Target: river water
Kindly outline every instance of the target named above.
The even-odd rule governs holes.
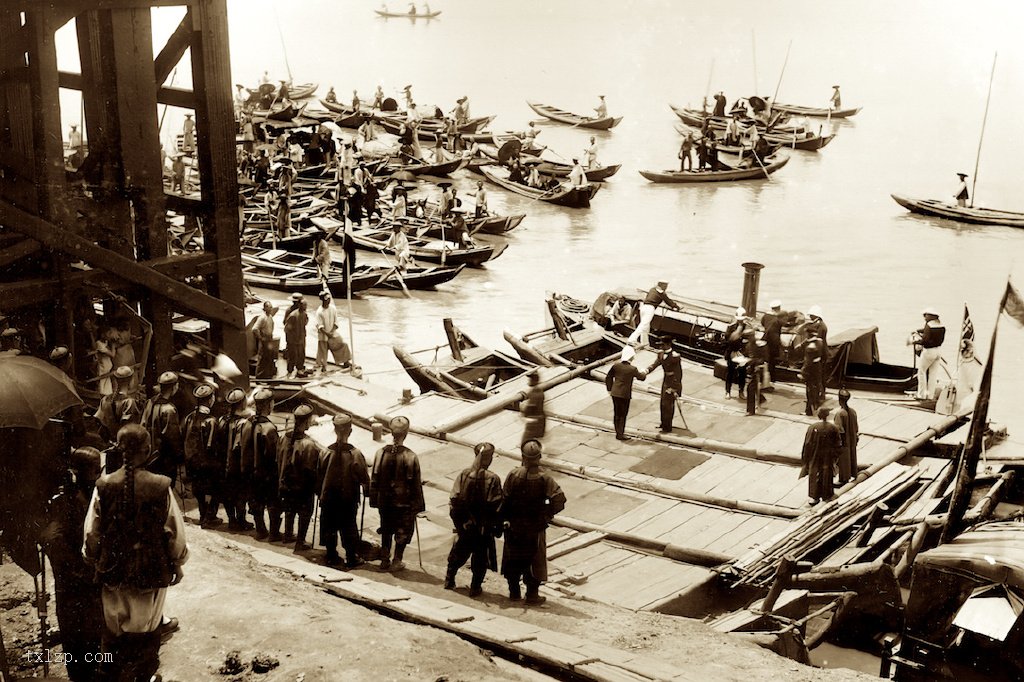
[[[723,301],[740,300],[743,261],[764,262],[760,302],[780,297],[788,309],[820,305],[831,330],[877,324],[883,361],[911,364],[906,335],[921,324],[920,309],[935,305],[947,326],[946,356],[953,359],[964,303],[969,304],[983,354],[1008,274],[1024,287],[1023,230],[970,226],[913,216],[890,199],[891,191],[950,200],[958,171],[973,174],[994,51],[999,51],[977,187],[977,205],[1024,210],[1019,167],[1024,144],[1017,119],[1024,100],[1019,84],[1024,70],[1024,52],[1016,32],[1024,16],[1024,6],[1003,2],[841,0],[827,3],[794,0],[766,3],[659,0],[434,0],[438,20],[380,19],[373,12],[377,2],[229,0],[233,81],[253,85],[265,69],[272,77],[319,82],[321,97],[332,84],[344,102],[355,88],[367,99],[378,83],[394,98],[410,83],[418,103],[452,108],[458,96],[469,95],[473,115],[497,114],[492,130],[522,129],[534,116],[524,101],[531,99],[586,113],[602,93],[623,124],[597,136],[602,162],[624,164],[586,211],[554,207],[489,188],[492,208],[530,215],[509,237],[508,251],[485,269],[468,271],[438,292],[366,296],[353,304],[356,359],[374,381],[411,386],[389,349],[393,342],[415,350],[444,343],[440,319],[448,315],[479,342],[508,350],[500,337],[503,328],[524,332],[542,327],[544,292],[557,291],[590,300],[605,288],[627,285],[646,288],[661,278],[671,281],[671,291]],[[834,84],[841,84],[844,104],[865,107],[853,120],[836,123],[837,138],[820,153],[800,152],[770,180],[723,186],[654,186],[638,176],[637,169],[674,167],[679,140],[669,102],[698,106],[710,83],[732,101],[738,96],[778,94],[778,101],[824,106]],[[994,417],[1023,432],[1010,390],[1024,379],[1024,332],[1004,322],[996,366]],[[566,157],[580,153],[592,132],[542,123],[539,140]],[[182,10],[157,10],[154,28],[159,42],[175,28]],[[468,191],[477,178],[460,173],[456,185]],[[65,107],[65,120],[77,120],[77,108]]]

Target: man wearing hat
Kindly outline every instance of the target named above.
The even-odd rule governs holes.
[[[183,125],[183,129],[182,150],[187,153],[194,152],[196,144],[195,137],[195,122],[192,117],[192,114],[186,113]]]
[[[134,371],[131,366],[123,365],[114,370],[114,388],[113,393],[104,395],[100,400],[95,416],[100,425],[100,435],[109,442],[113,442],[117,432],[125,423],[139,423],[142,411],[137,394],[130,388],[134,377]]]
[[[671,433],[678,399],[681,394],[682,386],[682,372],[681,355],[676,351],[669,338],[662,338],[655,340],[661,348],[656,359],[646,370],[646,374],[650,375],[658,366],[662,367],[663,375],[660,397],[660,432],[665,433]]]
[[[808,477],[808,492],[809,500],[812,505],[822,500],[826,501],[834,497],[833,471],[839,451],[839,429],[828,420],[830,408],[820,406],[817,410],[818,421],[809,426],[806,432],[802,451],[799,478]]]
[[[365,495],[369,488],[369,475],[365,457],[360,450],[348,442],[352,432],[352,418],[346,414],[337,414],[333,418],[336,440],[321,457],[317,469],[317,487],[321,510],[321,543],[326,549],[325,563],[335,565],[342,561],[337,549],[339,535],[346,554],[346,567],[353,568],[363,563],[359,555],[360,534],[357,524],[357,516],[361,494]]]
[[[276,309],[272,302],[268,300],[263,302],[262,312],[257,318],[251,330],[256,341],[256,352],[257,356],[256,379],[265,379],[274,378],[277,370],[276,363],[277,348],[274,342],[274,316]]]
[[[969,193],[966,182],[967,174],[961,173],[957,173],[959,179],[959,183],[954,197],[957,202],[957,206],[962,207],[966,207],[969,197]]]
[[[60,345],[53,348],[50,352],[48,357],[51,364],[62,371],[70,377],[73,376],[72,356],[67,346]]]
[[[637,327],[629,337],[629,343],[635,345],[639,341],[640,345],[648,345],[650,328],[657,309],[660,305],[665,305],[676,311],[680,309],[678,304],[667,295],[668,281],[659,281],[656,286],[650,289],[640,307],[640,318]]]
[[[53,568],[57,622],[60,629],[61,646],[67,657],[65,661],[69,678],[73,680],[97,680],[97,666],[93,659],[85,656],[99,651],[104,626],[100,587],[96,580],[95,571],[86,564],[82,555],[82,535],[87,512],[100,471],[100,452],[91,446],[72,450],[66,480],[47,506],[47,524],[39,539]]]
[[[291,305],[285,314],[284,329],[286,344],[286,354],[288,377],[292,378],[308,376],[305,367],[306,339],[306,330],[308,322],[308,316],[306,312],[306,303],[302,294],[296,292],[291,295]]]
[[[633,381],[637,378],[642,381],[646,379],[647,373],[631,364],[631,360],[636,356],[632,346],[623,346],[619,361],[610,368],[606,376],[606,386],[613,404],[613,422],[617,440],[624,441],[630,438],[624,434],[631,398]]]
[[[540,441],[532,440],[521,445],[522,465],[512,470],[506,477],[503,490],[504,500],[501,507],[505,535],[501,571],[508,581],[510,599],[517,601],[522,598],[521,582],[526,585],[526,604],[542,604],[546,599],[539,595],[539,585],[547,579],[546,528],[554,517],[565,508],[566,497],[554,479],[540,467],[542,448]]]
[[[172,155],[172,163],[171,168],[172,174],[170,191],[182,194],[186,193],[185,184],[185,166],[182,153],[178,152]]]
[[[818,336],[818,331],[815,326],[811,326],[806,329],[808,336],[802,343],[803,361],[801,371],[805,386],[805,416],[812,416],[817,409],[824,401],[824,367],[827,350],[825,344]]]
[[[221,522],[217,515],[219,497],[223,474],[222,460],[217,449],[218,420],[212,413],[216,396],[214,388],[210,384],[204,383],[196,386],[193,391],[197,404],[196,408],[186,416],[183,426],[183,444],[185,463],[185,470],[191,484],[192,492],[197,501],[201,526],[205,528],[217,525]]]
[[[125,465],[113,473],[99,477],[85,520],[83,553],[87,562],[94,566],[102,586],[101,598],[105,625],[102,650],[110,654],[110,661],[103,664],[103,680],[150,680],[158,670],[161,635],[179,627],[175,618],[161,625],[167,587],[179,583],[183,576],[182,566],[188,558],[183,517],[168,478],[148,471],[147,466],[152,450],[148,434],[142,426],[129,423],[117,433],[118,445],[124,455]]]
[[[776,367],[781,356],[782,348],[781,336],[783,324],[783,314],[780,300],[776,299],[770,302],[771,310],[762,316],[763,339],[766,343],[766,359],[769,375],[772,383],[776,382]],[[766,388],[773,388],[770,383]]]
[[[450,496],[450,515],[456,536],[449,554],[444,589],[455,590],[455,578],[458,571],[471,558],[471,576],[470,597],[482,594],[482,585],[488,569],[497,571],[495,533],[501,534],[501,527],[499,511],[503,497],[501,481],[497,474],[489,471],[495,448],[491,443],[479,443],[474,448],[474,463],[460,473],[454,483]]]
[[[580,188],[588,185],[588,180],[586,176],[586,172],[582,165],[577,158],[573,158],[572,163],[573,165],[568,177],[570,186],[574,188]]]
[[[14,327],[6,327],[0,334],[0,352],[10,355],[19,355],[22,353],[21,346],[20,331]]]
[[[843,388],[837,393],[840,407],[836,410],[833,420],[839,432],[839,447],[837,467],[839,484],[842,485],[856,477],[858,472],[857,449],[859,434],[858,416],[855,410],[849,405],[850,393],[847,389]]]
[[[527,374],[528,386],[525,392],[525,397],[520,406],[520,410],[526,422],[522,438],[522,442],[533,439],[540,440],[544,437],[546,430],[545,393],[539,386],[539,376],[536,369]]]
[[[761,393],[762,385],[762,378],[767,350],[767,342],[762,339],[755,340],[752,330],[746,341],[747,345],[747,353],[748,360],[745,367],[746,399],[746,414],[751,417],[756,413],[756,409],[767,400]]]
[[[321,455],[321,450],[317,444],[307,433],[313,417],[313,410],[309,404],[303,403],[293,411],[294,427],[279,440],[278,456],[279,470],[279,493],[284,514],[284,532],[282,539],[285,543],[294,540],[295,552],[310,549],[305,541],[314,509],[314,501],[317,468]],[[294,533],[296,516],[298,516],[298,533]]]
[[[715,101],[712,116],[719,117],[724,117],[726,114],[726,108],[727,100],[722,90],[714,94],[713,98]]]
[[[242,473],[250,481],[250,511],[254,520],[257,539],[267,539],[272,542],[280,540],[281,511],[279,502],[278,479],[279,475],[278,456],[279,441],[277,428],[269,416],[274,408],[273,392],[266,387],[258,389],[253,396],[255,415],[249,418],[244,426],[242,439],[244,447],[241,463]],[[265,518],[265,512],[269,512],[269,530]]]
[[[913,344],[915,354],[918,355],[917,366],[917,374],[918,382],[916,396],[918,400],[929,400],[935,397],[937,374],[937,364],[941,359],[941,346],[944,342],[945,328],[940,319],[936,309],[930,307],[925,309],[921,312],[925,322],[922,328],[913,332],[907,344]]]
[[[726,363],[725,398],[732,398],[731,391],[734,384],[739,385],[739,399],[744,399],[744,392],[743,371],[736,362],[736,356],[741,355],[747,334],[751,328],[744,307],[736,308],[733,322],[728,325],[725,331],[724,358]]]
[[[350,367],[351,351],[338,330],[338,314],[332,297],[329,291],[325,290],[320,292],[321,305],[315,313],[315,321],[318,341],[315,365],[315,371],[327,373],[327,361],[328,349],[333,355],[335,362],[345,368]]]
[[[835,110],[840,109],[841,107],[841,102],[840,85],[833,85],[833,92],[830,98],[830,107]]]
[[[414,535],[416,515],[425,510],[420,465],[416,453],[404,445],[410,426],[408,418],[399,416],[391,419],[390,426],[393,442],[377,452],[373,465],[369,500],[371,506],[377,509],[380,515],[381,548],[382,558],[380,565],[381,570],[404,570],[404,551]],[[395,547],[393,561],[391,555],[392,541]]]
[[[241,531],[251,530],[254,526],[246,521],[246,504],[248,500],[246,480],[242,472],[242,460],[245,447],[243,436],[248,420],[245,392],[239,388],[234,388],[224,397],[230,412],[221,418],[219,426],[223,451],[224,479],[222,489],[222,498],[229,520],[228,530]]]
[[[177,373],[166,371],[158,377],[159,393],[148,401],[142,414],[140,422],[149,434],[154,459],[149,468],[155,473],[170,477],[173,486],[177,479],[178,468],[183,462],[183,445],[180,425],[181,419],[174,401],[174,396],[179,390]]]

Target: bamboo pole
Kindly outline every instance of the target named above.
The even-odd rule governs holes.
[[[970,207],[973,208],[974,204],[976,183],[979,169],[982,146],[991,96],[992,88],[998,53],[994,54],[988,90],[979,141],[976,157],[970,200]]]

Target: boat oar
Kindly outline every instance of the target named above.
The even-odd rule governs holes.
[[[763,163],[761,159],[759,154],[752,150],[752,155],[758,163],[764,173],[767,180],[771,181],[770,175]]]
[[[383,248],[379,250],[388,263],[392,268],[392,271],[386,274],[381,280],[382,282],[388,279],[393,275],[396,276],[406,297],[413,298],[402,276],[401,275],[399,267],[395,265],[391,262]]]

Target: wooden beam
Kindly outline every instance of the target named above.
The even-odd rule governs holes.
[[[154,60],[155,81],[156,85],[162,85],[190,47],[192,36],[192,9],[188,8],[182,20],[163,48]]]
[[[73,11],[77,13],[89,10],[140,9],[155,7],[190,6],[198,0],[14,0],[11,4],[14,11],[26,11],[34,9],[56,9],[64,11]]]
[[[163,86],[157,92],[157,102],[163,104],[186,109],[195,109],[195,94],[191,89]],[[82,74],[64,71],[58,71],[60,88],[82,91]]]
[[[0,224],[33,238],[46,246],[87,262],[94,267],[110,272],[129,282],[140,285],[151,291],[172,301],[178,306],[237,329],[244,329],[244,315],[240,306],[230,304],[157,272],[143,264],[129,259],[97,246],[91,242],[60,227],[24,211],[4,201],[0,201]],[[240,269],[240,262],[236,262],[235,267]]]
[[[31,239],[23,239],[15,244],[0,251],[0,268],[3,268],[13,263],[39,251],[41,247],[39,243]]]
[[[63,278],[30,279],[11,282],[0,282],[0,300],[5,301],[4,310],[11,310],[59,301],[63,291],[76,291],[88,286],[98,290],[122,291],[135,285],[109,272],[98,269],[81,270],[73,269]],[[216,259],[211,253],[199,252],[146,261],[139,264],[179,281],[197,275],[206,276],[216,272]]]

